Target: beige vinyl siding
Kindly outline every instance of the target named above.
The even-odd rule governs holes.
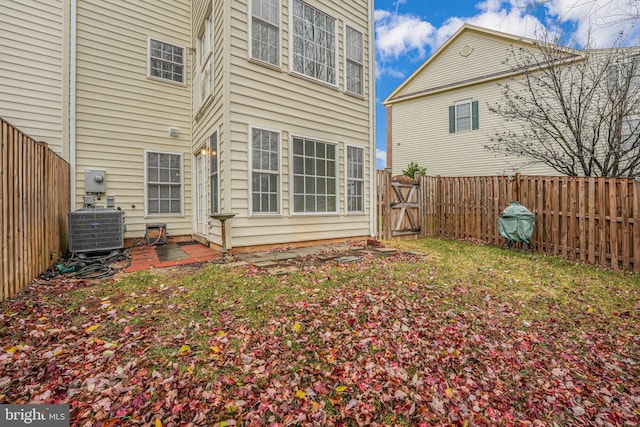
[[[0,115],[34,139],[47,142],[52,150],[63,156],[62,140],[63,66],[62,38],[63,22],[63,3],[59,0],[35,0],[28,2],[9,1],[2,4],[0,18]]]
[[[76,179],[78,184],[76,203],[80,206],[84,192],[84,173],[86,169],[104,169],[107,174],[106,186],[107,194],[115,196],[117,206],[125,212],[127,231],[125,237],[140,237],[144,235],[145,223],[166,222],[170,236],[191,234],[191,102],[189,70],[191,55],[188,49],[191,44],[190,3],[185,1],[164,1],[86,0],[78,3],[77,18],[77,168]],[[182,155],[182,185],[183,215],[152,215],[145,217],[145,151],[174,153]],[[182,85],[148,78],[148,40],[150,36],[157,39],[184,47],[186,84]],[[179,137],[169,137],[168,127],[179,128]]]
[[[346,215],[345,196],[344,150],[346,144],[365,147],[365,157],[369,159],[369,104],[366,98],[370,93],[370,88],[367,51],[364,59],[365,99],[344,94],[343,34],[345,22],[362,29],[367,29],[367,1],[348,2],[318,1],[310,4],[337,19],[338,41],[338,89],[289,72],[289,0],[281,1],[282,20],[281,25],[281,70],[248,61],[247,0],[233,1],[230,10],[231,21],[230,58],[230,138],[232,150],[230,154],[230,203],[225,203],[225,209],[238,214],[233,220],[233,246],[243,246],[365,236],[369,235],[369,204],[362,215]],[[331,143],[337,143],[338,179],[339,186],[337,190],[338,214],[295,215],[292,210],[290,148],[292,134]],[[249,126],[261,127],[281,131],[282,216],[251,216],[249,210],[249,182],[251,170],[249,163]],[[373,194],[367,179],[365,187],[365,200]],[[364,175],[369,177],[371,165],[367,161]],[[368,35],[364,32],[365,49],[368,45]]]
[[[490,82],[463,89],[453,90],[400,102],[393,104],[393,174],[400,174],[411,161],[415,161],[422,166],[426,167],[429,175],[459,176],[509,175],[518,172],[526,174],[558,175],[553,170],[543,165],[525,165],[528,161],[524,159],[488,151],[484,147],[499,128],[504,128],[505,124],[501,118],[489,112],[488,105],[499,101],[502,96],[496,82]],[[456,101],[470,98],[479,104],[479,129],[455,133],[449,133],[448,107]]]

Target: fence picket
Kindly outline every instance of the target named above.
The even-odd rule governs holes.
[[[18,292],[39,274],[45,271],[56,258],[51,259],[49,254],[53,253],[59,258],[66,250],[67,228],[67,216],[70,208],[69,201],[70,184],[69,164],[46,147],[21,132],[5,120],[0,119],[0,169],[2,180],[0,188],[0,239],[2,262],[0,269],[0,301],[10,298]]]
[[[535,224],[532,242],[538,251],[616,268],[640,271],[640,183],[631,179],[524,176],[514,177],[420,177],[418,220],[420,227],[419,237],[439,237],[463,239],[475,239],[492,244],[503,244],[496,225],[500,213],[513,200],[518,200],[535,214]],[[391,179],[389,173],[380,171],[378,177],[378,215],[385,220],[379,222],[378,235],[391,240],[390,202]]]

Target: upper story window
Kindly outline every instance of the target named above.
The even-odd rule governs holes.
[[[177,83],[185,83],[185,62],[184,47],[175,45],[155,39],[149,38],[148,52],[149,54],[149,76]]]
[[[609,66],[607,84],[610,92],[614,93],[622,89],[628,94],[637,94],[640,90],[640,57],[635,57],[623,60],[613,65]]]
[[[638,141],[640,141],[640,116],[636,115],[637,116],[626,116],[622,122],[621,137],[621,142],[623,150],[630,150],[638,145]]]
[[[449,107],[449,132],[453,133],[479,129],[478,101],[472,101],[469,99],[456,102],[455,105]]]
[[[200,102],[194,106],[196,107],[204,102],[213,92],[213,69],[212,58],[213,24],[213,14],[211,14],[204,22],[203,26],[201,28],[201,33],[198,39],[198,60],[199,66],[198,71],[199,77],[196,81],[199,86],[199,97],[194,96],[194,104],[196,99]]]
[[[299,0],[293,0],[292,27],[292,71],[336,86],[337,63],[336,56],[337,49],[336,19],[318,10]]]
[[[198,38],[199,62],[199,66],[204,66],[208,59],[211,54],[212,48],[213,26],[213,17],[211,14],[205,21],[202,30],[202,34]]]
[[[364,50],[363,39],[363,33],[349,26],[345,26],[345,55],[346,59],[345,64],[345,79],[346,91],[359,95],[363,95]]]
[[[280,35],[280,31],[279,27],[280,19],[279,0],[251,0],[251,37],[250,54],[252,58],[274,65],[279,65]]]

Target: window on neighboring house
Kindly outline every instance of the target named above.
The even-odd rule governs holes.
[[[623,119],[621,133],[621,142],[623,150],[629,150],[638,145],[638,143],[640,140],[640,116],[628,116]]]
[[[212,54],[213,32],[213,13],[207,18],[205,20],[202,29],[201,28],[202,33],[198,38],[198,69],[199,79],[195,80],[199,82],[199,104],[201,104],[212,94],[213,88],[213,69]]]
[[[218,137],[218,133],[214,132],[209,139],[210,161],[210,180],[211,202],[211,213],[220,213],[219,198],[219,166]]]
[[[335,144],[326,143],[313,140],[294,137],[292,142],[293,158],[293,173],[294,213],[337,213],[337,149]]]
[[[478,101],[465,100],[456,102],[455,105],[449,107],[449,132],[452,133],[479,129],[478,105]]]
[[[620,61],[620,62],[608,67],[607,83],[608,89],[610,93],[614,93],[623,88],[627,88],[626,93],[637,95],[640,90],[640,57],[635,57]]]
[[[280,19],[279,4],[279,0],[251,0],[251,57],[258,60],[275,65],[279,65],[279,50],[280,42],[279,25]]]
[[[347,146],[346,152],[347,176],[347,212],[364,212],[364,149],[360,147]]]
[[[280,134],[277,132],[254,128],[251,133],[252,179],[251,183],[252,205],[252,213],[279,213],[280,185]]]
[[[363,42],[363,34],[360,32],[346,25],[345,32],[345,38],[346,64],[345,71],[346,91],[363,96],[364,47]]]
[[[292,35],[292,71],[314,78],[336,86],[336,54],[337,50],[336,19],[318,10],[299,0],[293,0]]]
[[[148,214],[178,214],[182,213],[182,155],[177,154],[154,152],[146,152],[147,213]]]
[[[149,76],[178,83],[185,83],[184,74],[185,63],[184,48],[179,46],[164,42],[150,37],[149,42]]]

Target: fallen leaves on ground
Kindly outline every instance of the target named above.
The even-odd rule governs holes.
[[[427,255],[403,253],[383,259],[364,252],[358,264],[300,262],[298,272],[274,278],[255,267],[230,271],[214,265],[189,278],[163,280],[162,276],[142,275],[104,285],[69,279],[34,284],[15,299],[2,304],[0,319],[0,400],[4,403],[68,403],[71,408],[72,425],[91,426],[132,425],[156,426],[209,425],[506,425],[638,425],[640,406],[638,310],[623,311],[615,326],[592,310],[576,308],[549,300],[537,302],[550,311],[528,318],[533,303],[504,296],[482,282],[502,279],[486,272],[473,283],[440,272],[437,261]],[[267,296],[270,289],[281,285],[289,294]],[[627,295],[637,303],[638,288]]]

